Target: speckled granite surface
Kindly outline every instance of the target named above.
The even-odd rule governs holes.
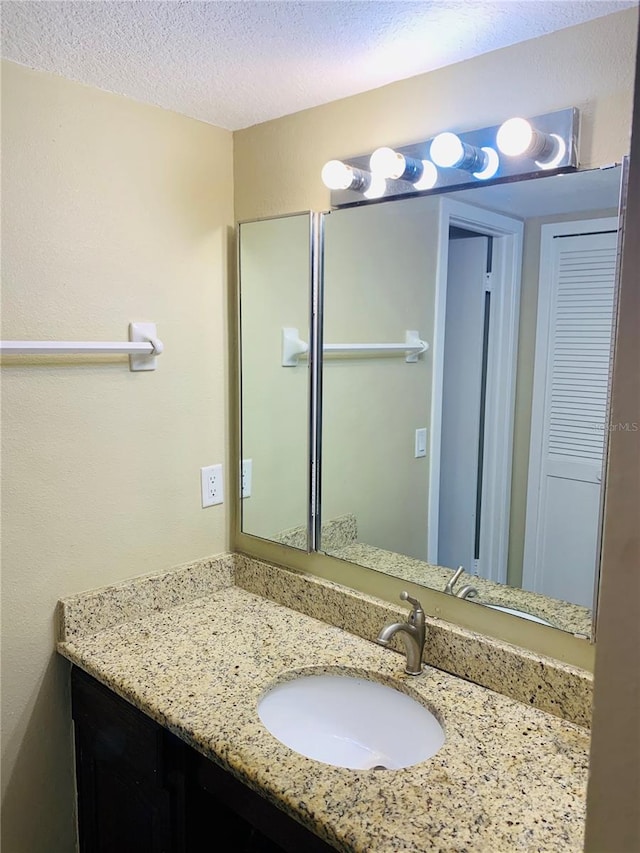
[[[79,636],[94,633],[145,614],[160,611],[204,596],[220,588],[231,584],[236,560],[234,554],[222,554],[209,559],[187,563],[167,571],[143,576],[69,597],[58,602],[58,640],[72,640]]]
[[[86,607],[88,595],[67,599],[60,614],[75,614],[74,631],[65,622],[59,652],[263,795],[343,853],[422,853],[426,850],[454,853],[504,853],[538,851],[577,853],[582,850],[589,740],[586,729],[431,667],[416,679],[402,674],[402,657],[348,632],[227,582],[228,562],[221,557],[218,589],[213,582],[204,596],[157,611],[149,610],[124,622],[111,615],[95,633],[85,633],[78,616]],[[329,766],[297,755],[274,738],[262,725],[256,711],[260,696],[278,681],[309,671],[344,672],[389,682],[425,703],[439,718],[446,731],[446,743],[433,758],[409,768],[395,771],[357,771]],[[238,575],[264,574],[264,566],[236,559]],[[217,575],[218,563],[213,560],[209,571]],[[329,590],[320,583],[315,594]],[[283,587],[291,579],[281,576]]]
[[[427,617],[428,633],[424,658],[426,663],[582,726],[590,727],[594,677],[589,672],[443,621]],[[234,577],[237,585],[298,611],[354,633],[373,642],[382,625],[389,621],[405,621],[408,611],[406,607],[391,604],[319,578],[303,575],[237,553]]]
[[[479,596],[474,602],[518,609],[549,622],[552,626],[571,633],[589,637],[591,633],[592,612],[589,608],[545,596],[540,594],[475,577],[464,573],[457,582],[455,591],[459,591],[467,582],[478,590]],[[358,542],[326,546],[323,550],[332,556],[434,589],[442,590],[453,575],[454,570]]]
[[[322,523],[321,536],[323,544],[328,548],[341,548],[355,541],[357,534],[356,517],[352,514],[347,514]],[[299,526],[279,532],[272,537],[273,541],[293,547],[306,550],[307,546],[307,526]]]

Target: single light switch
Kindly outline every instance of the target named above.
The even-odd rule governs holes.
[[[420,428],[415,430],[415,458],[426,457],[427,437],[427,428]]]

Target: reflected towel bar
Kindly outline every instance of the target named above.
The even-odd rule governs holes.
[[[339,343],[323,345],[323,353],[342,354],[371,354],[380,353],[405,355],[405,362],[410,363],[416,363],[420,354],[428,350],[429,344],[420,339],[419,332],[414,330],[407,330],[405,334],[405,341],[401,343]],[[308,356],[308,344],[300,339],[298,329],[286,326],[282,330],[282,367],[297,366],[299,357]]]
[[[69,354],[125,354],[130,356],[130,371],[147,371],[156,369],[156,357],[164,351],[163,343],[157,338],[155,323],[130,323],[129,328],[129,342],[103,342],[87,341],[83,342],[59,341],[0,341],[0,354],[27,355],[31,354],[46,355]]]

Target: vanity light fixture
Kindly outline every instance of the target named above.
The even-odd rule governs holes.
[[[389,147],[380,147],[373,152],[370,159],[370,166],[373,176],[378,175],[386,179],[409,181],[417,190],[424,190],[433,188],[438,180],[438,174],[437,169],[431,161],[419,159],[407,156]]]
[[[454,168],[469,171],[478,179],[485,180],[494,176],[499,168],[499,160],[496,150],[487,146],[479,147],[464,142],[453,132],[443,132],[435,137],[431,143],[430,150],[430,157],[436,165],[445,168]]]
[[[514,117],[504,122],[500,127],[497,133],[496,140],[499,150],[505,155],[511,157],[527,157],[533,159],[541,169],[554,169],[564,158],[566,151],[566,144],[563,138],[556,133],[545,133],[533,127],[530,121],[520,117]]]
[[[487,183],[502,183],[554,173],[575,171],[578,167],[579,111],[575,108],[569,108],[526,118],[511,118],[500,124],[462,132],[445,131],[428,138],[401,146],[381,146],[371,153],[327,162],[322,170],[322,180],[331,191],[331,208],[336,209],[431,193],[435,194]]]

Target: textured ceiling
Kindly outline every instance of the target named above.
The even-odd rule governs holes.
[[[376,0],[296,2],[292,0],[181,2],[82,0],[2,0],[2,57],[10,60],[234,130],[377,87],[636,5],[636,0],[501,0],[440,0],[380,2]]]

